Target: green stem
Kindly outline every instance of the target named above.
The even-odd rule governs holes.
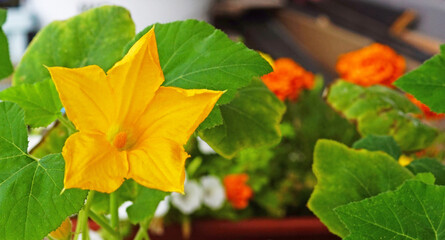
[[[57,118],[58,118],[59,122],[63,124],[68,130],[69,134],[70,135],[75,132],[77,131],[75,127],[71,121],[70,121],[64,116],[60,114]]]
[[[90,191],[87,198],[86,203],[78,215],[76,230],[75,231],[74,240],[78,240],[79,235],[82,231],[82,239],[87,239],[89,238],[88,225],[88,214],[92,201],[95,192],[94,191]]]
[[[77,224],[74,235],[73,240],[78,240],[79,234],[80,234],[82,230],[81,230],[82,228],[81,219],[85,219],[84,218],[85,213],[83,209],[79,212],[77,219]]]
[[[103,229],[109,233],[113,236],[117,236],[118,234],[105,219],[91,210],[89,212],[89,217],[95,222]]]
[[[116,231],[117,235],[116,234],[116,239],[121,239],[119,228],[119,224],[118,207],[117,194],[118,193],[114,192],[110,194],[110,206],[111,220],[111,224],[112,228]]]
[[[151,218],[148,219],[143,221],[139,224],[139,229],[134,239],[135,240],[141,240],[143,239],[150,240],[150,238],[148,232],[148,228],[151,221]]]

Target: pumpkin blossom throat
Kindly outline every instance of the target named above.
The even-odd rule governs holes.
[[[183,192],[185,176],[184,163],[188,156],[183,147],[190,136],[211,111],[223,92],[201,89],[186,90],[174,87],[163,87],[164,77],[159,60],[154,29],[153,28],[134,44],[126,55],[105,73],[100,67],[95,65],[72,69],[61,67],[52,67],[48,68],[68,117],[79,131],[68,138],[62,151],[65,163],[64,187],[86,189],[109,193],[115,191],[125,179],[132,179],[146,187],[167,191]]]

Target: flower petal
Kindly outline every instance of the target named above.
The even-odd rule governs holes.
[[[139,148],[128,152],[128,159],[130,167],[128,178],[132,178],[140,184],[149,188],[159,189],[163,191],[178,192],[183,193],[184,189],[185,172],[184,167],[185,161],[188,155],[184,150],[183,146],[171,140],[162,138],[150,138],[139,144]]]
[[[93,133],[105,133],[115,116],[114,103],[112,96],[111,88],[107,81],[104,71],[97,65],[87,66],[87,67],[71,69],[62,67],[49,67],[48,69],[54,82],[63,105],[69,118],[79,130],[86,131]]]
[[[136,125],[136,128],[140,128],[136,132],[142,133],[139,138],[139,141],[149,138],[167,138],[173,140],[181,145],[185,145],[190,136],[204,119],[205,119],[213,108],[219,98],[224,92],[200,89],[201,90],[188,90],[172,87],[160,87],[152,101],[147,108],[147,110]]]
[[[125,151],[120,152],[109,143],[103,135],[95,134],[86,134],[81,132],[77,132],[69,137],[66,142],[62,152],[65,162],[65,173],[64,184],[66,189],[71,188],[77,188],[93,190],[101,192],[110,193],[116,190],[122,183],[128,172],[128,163]]]
[[[187,90],[171,87],[161,87],[157,92],[151,103],[148,106],[146,111],[140,119],[138,123],[134,125],[135,130],[135,134],[139,134],[138,139],[132,149],[128,154],[128,158],[130,166],[129,177],[134,179],[139,183],[147,187],[168,191],[183,192],[183,185],[185,177],[184,166],[185,160],[188,156],[183,147],[190,136],[211,111],[215,103],[223,93],[222,91],[199,90]]]
[[[115,64],[107,73],[110,83],[113,87],[118,108],[119,118],[118,122],[124,125],[131,125],[138,119],[145,109],[148,104],[152,99],[155,93],[164,80],[163,72],[160,66],[154,29],[153,28],[138,40],[131,48],[125,57]]]

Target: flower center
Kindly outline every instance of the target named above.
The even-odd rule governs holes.
[[[124,148],[127,142],[127,133],[125,132],[120,132],[114,137],[113,144],[116,148],[120,149]]]

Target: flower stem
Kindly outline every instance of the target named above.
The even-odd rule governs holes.
[[[83,208],[79,213],[78,216],[76,229],[75,231],[74,240],[78,240],[79,235],[82,231],[82,239],[87,239],[89,238],[88,225],[88,214],[92,201],[95,192],[93,191],[89,191],[86,203]]]
[[[77,131],[75,127],[71,121],[70,121],[64,116],[60,114],[57,118],[61,124],[62,123],[68,130],[69,134],[70,135],[75,132]]]
[[[146,240],[150,240],[150,238],[148,232],[148,228],[151,221],[151,218],[149,218],[139,223],[139,229],[134,239],[135,240],[140,240],[144,239]]]
[[[118,234],[105,219],[91,210],[89,212],[89,217],[95,222],[103,229],[109,233],[114,236],[117,236]]]
[[[117,233],[116,238],[117,239],[121,239],[120,233],[119,230],[119,222],[118,209],[117,194],[118,193],[114,192],[110,194],[110,205],[111,221],[111,225],[115,232]]]

